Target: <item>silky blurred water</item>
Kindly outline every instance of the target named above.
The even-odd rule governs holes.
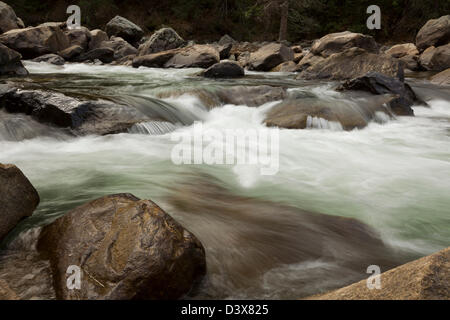
[[[167,199],[182,180],[204,174],[214,177],[220,185],[234,194],[291,206],[313,212],[355,218],[373,227],[387,245],[412,257],[424,256],[450,245],[450,93],[446,88],[426,87],[424,94],[431,108],[414,107],[416,117],[400,117],[371,123],[362,130],[344,131],[335,126],[322,126],[326,129],[280,130],[280,157],[279,172],[273,176],[262,176],[258,167],[241,166],[173,165],[170,156],[175,143],[171,139],[171,130],[188,135],[194,130],[189,121],[201,121],[205,129],[264,129],[264,114],[277,102],[270,102],[259,107],[224,105],[210,109],[194,91],[200,89],[213,89],[238,85],[269,85],[287,87],[291,93],[307,95],[329,101],[345,99],[341,94],[333,91],[331,83],[305,83],[285,74],[248,74],[246,78],[239,80],[210,81],[197,77],[195,69],[169,70],[104,66],[91,66],[76,64],[60,67],[28,62],[26,66],[31,72],[30,83],[68,93],[95,95],[121,100],[126,96],[157,99],[174,107],[175,112],[188,122],[156,127],[142,125],[129,134],[102,136],[73,137],[58,129],[43,135],[39,124],[30,124],[19,115],[7,115],[24,126],[35,128],[37,137],[24,133],[19,141],[7,137],[0,124],[0,163],[15,163],[32,182],[41,196],[41,203],[33,217],[23,223],[19,230],[47,223],[78,205],[107,194],[129,192],[141,198],[151,199],[185,225],[189,226],[189,215],[173,207]],[[333,280],[322,275],[332,268],[325,262],[319,260],[279,266],[268,271],[257,286],[268,289],[257,296],[273,298],[296,298],[300,293],[292,287],[297,281],[301,287],[306,274],[316,274],[316,281],[308,284],[312,293],[345,283],[345,274]],[[249,287],[225,295],[251,299],[257,294]],[[208,241],[214,242],[221,233],[201,237],[201,230],[193,230],[208,249]],[[223,246],[220,250],[235,250],[239,253],[239,248]],[[413,82],[421,93],[422,82]],[[6,119],[6,115],[0,113],[1,119]],[[225,284],[226,276],[219,278]]]

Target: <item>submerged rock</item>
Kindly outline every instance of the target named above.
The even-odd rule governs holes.
[[[373,53],[378,53],[378,46],[376,42],[373,37],[366,35],[345,31],[346,32],[335,33],[329,34],[319,39],[314,42],[311,48],[311,52],[316,55],[319,55],[326,58],[335,53],[339,53],[351,48],[355,48],[355,47],[363,49],[368,52]]]
[[[326,103],[315,99],[305,98],[303,99],[291,99],[283,101],[272,108],[266,115],[265,124],[270,127],[279,127],[289,129],[300,129],[313,128],[317,124],[321,128],[326,128],[331,129],[333,126],[340,127],[345,130],[350,130],[367,126],[368,122],[376,117],[377,111],[389,115],[389,110],[382,105],[391,98],[384,98],[365,105],[364,108],[354,108],[356,107],[343,102]],[[321,121],[332,122],[332,124],[322,124]]]
[[[431,82],[435,84],[442,85],[450,85],[450,68],[446,70],[439,73],[435,75],[431,78]]]
[[[450,40],[450,15],[446,15],[441,17],[437,19],[432,19],[427,22],[419,31],[416,38],[416,44],[418,48],[422,51],[429,47],[434,46],[438,46],[447,44]]]
[[[299,74],[298,78],[307,80],[316,79],[345,80],[363,76],[369,72],[373,71],[381,73],[391,77],[395,77],[401,80],[405,79],[402,62],[386,54],[377,54],[371,53],[359,48],[352,48],[340,53],[333,54],[325,59],[316,62],[308,67]]]
[[[202,73],[203,76],[209,78],[234,78],[243,77],[245,74],[244,70],[238,63],[230,61],[224,61],[213,65]]]
[[[106,33],[110,36],[120,37],[124,39],[128,42],[133,44],[137,44],[144,34],[143,30],[138,26],[132,22],[120,16],[116,16],[106,24]]]
[[[342,84],[338,89],[339,91],[348,90],[357,90],[366,91],[378,95],[393,94],[397,96],[387,103],[389,106],[395,115],[415,115],[411,107],[413,104],[427,106],[425,102],[418,98],[412,89],[409,85],[395,78],[389,77],[377,72],[370,72],[364,76],[350,80]]]
[[[24,174],[16,166],[0,164],[0,242],[20,221],[26,217],[31,216],[39,203],[40,199],[36,190]]]
[[[99,60],[104,63],[110,63],[114,61],[114,57],[115,53],[113,49],[105,47],[99,47],[101,48],[94,49],[80,55],[72,59],[77,62],[93,61],[98,60]]]
[[[297,292],[299,297],[314,294],[319,286],[332,290],[363,279],[368,265],[375,264],[379,265],[384,269],[399,265],[393,253],[380,239],[376,232],[368,226],[355,219],[322,214],[255,198],[241,196],[227,188],[225,183],[212,176],[193,174],[174,184],[168,199],[177,212],[180,222],[195,234],[205,246],[208,266],[208,281],[202,289],[200,299],[210,295],[221,298],[236,297],[241,293],[254,298],[271,297],[271,275],[279,275],[278,281],[286,285],[285,292],[278,286],[277,298],[285,294],[292,297],[292,292]],[[291,272],[288,280],[283,270]],[[308,267],[312,262],[315,267]]]
[[[47,54],[33,59],[34,62],[45,62],[56,65],[64,65],[65,63],[65,59],[62,57],[56,54]]]
[[[57,298],[70,300],[97,299],[117,300],[142,299],[177,299],[188,293],[192,288],[206,274],[205,250],[195,236],[185,229],[166,213],[150,200],[141,200],[130,194],[118,194],[104,197],[74,209],[52,224],[44,228],[38,246],[41,253],[50,259],[52,267]],[[81,290],[67,290],[66,272],[69,265],[75,265],[81,267],[83,279]]]
[[[0,75],[27,75],[28,72],[23,65],[21,61],[21,54],[7,47],[0,43]]]
[[[271,43],[262,47],[258,50],[252,53],[248,62],[250,70],[261,71],[269,71],[280,64],[287,61],[292,61],[294,58],[294,53],[292,49],[282,44],[275,43]]]
[[[135,124],[144,121],[152,120],[140,112],[135,108],[106,101],[96,101],[82,100],[67,96],[61,93],[49,92],[38,90],[21,90],[13,88],[0,96],[0,107],[11,113],[23,113],[31,116],[40,122],[49,124],[60,127],[71,128],[75,134],[80,135],[94,134],[103,135],[125,132]]]
[[[366,279],[352,285],[325,294],[313,296],[308,298],[310,300],[450,300],[450,247],[439,252],[400,266],[385,272],[380,275],[381,283],[381,289],[369,290]]]
[[[14,29],[0,35],[0,43],[2,43],[8,47],[19,52],[26,59],[32,59],[50,53],[56,53],[70,47],[70,42],[68,37],[62,30],[63,26],[59,23],[47,23],[34,27],[30,27],[23,29]]]

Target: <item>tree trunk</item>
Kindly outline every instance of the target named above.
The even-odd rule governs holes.
[[[279,41],[287,40],[287,31],[288,23],[289,5],[289,1],[287,0],[282,3],[280,7],[281,20],[280,21]]]

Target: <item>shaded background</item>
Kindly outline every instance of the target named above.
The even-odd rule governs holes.
[[[63,21],[67,20],[66,8],[71,4],[80,5],[82,12],[82,24],[91,29],[104,27],[109,20],[118,14],[131,20],[150,32],[165,26],[173,27],[183,38],[203,41],[215,41],[225,34],[229,34],[237,40],[246,41],[274,40],[278,38],[280,15],[275,6],[265,10],[268,2],[276,2],[281,0],[132,0],[128,1],[110,0],[5,0],[29,26],[49,21]],[[403,41],[413,41],[416,33],[429,19],[436,18],[450,13],[450,1],[445,0],[290,0],[288,32],[288,40],[295,42],[304,39],[313,39],[328,33],[347,30],[371,34],[380,42],[391,43]],[[367,6],[377,4],[382,9],[382,30],[370,31],[366,28]]]

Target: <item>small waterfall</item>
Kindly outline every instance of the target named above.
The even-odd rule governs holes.
[[[325,119],[317,117],[308,116],[307,119],[307,123],[306,127],[309,129],[327,129],[335,131],[342,131],[343,129],[341,123],[333,121],[329,121]]]
[[[159,121],[148,121],[150,122],[145,122],[136,124],[131,127],[128,132],[132,134],[136,134],[157,135],[161,135],[172,132],[173,131],[180,127],[169,122]]]

